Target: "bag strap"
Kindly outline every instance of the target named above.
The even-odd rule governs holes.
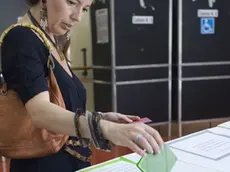
[[[3,43],[3,40],[10,30],[14,28],[14,27],[21,26],[30,28],[32,30],[39,35],[42,40],[49,51],[49,54],[47,62],[47,68],[54,69],[55,67],[54,58],[53,60],[52,51],[52,47],[50,42],[47,38],[45,34],[37,27],[31,24],[23,23],[16,23],[18,24],[14,24],[7,28],[2,34],[0,38],[0,49]]]
[[[15,28],[13,27],[21,26],[29,28],[40,36],[40,37],[49,51],[49,53],[47,63],[47,67],[52,73],[52,71],[55,67],[54,58],[53,60],[52,51],[52,47],[50,41],[47,39],[45,34],[37,27],[31,24],[21,23],[17,23],[19,24],[14,24],[7,28],[2,34],[0,38],[0,50],[3,43],[3,41],[5,37],[11,29]],[[3,77],[1,70],[2,72],[1,66],[0,64],[0,96],[5,96],[7,93],[7,85],[4,80],[4,75]]]

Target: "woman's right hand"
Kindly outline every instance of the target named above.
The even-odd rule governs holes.
[[[156,130],[151,127],[147,125],[142,123],[128,124],[120,124],[102,120],[100,124],[101,124],[101,127],[104,137],[109,140],[116,145],[120,146],[124,146],[129,148],[140,155],[143,156],[145,155],[145,149],[148,153],[152,153],[159,154],[161,149],[162,147],[163,149],[164,142],[160,135]]]

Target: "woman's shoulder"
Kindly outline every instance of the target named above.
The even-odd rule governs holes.
[[[3,40],[3,46],[11,47],[14,48],[18,48],[26,46],[26,47],[31,46],[35,47],[37,46],[41,46],[42,44],[41,40],[39,38],[30,28],[23,26],[16,26],[9,30],[9,31],[6,35]]]
[[[28,63],[28,58],[29,56],[31,62],[32,60],[36,61],[41,60],[45,64],[49,52],[48,50],[40,39],[30,28],[23,26],[16,26],[9,31],[4,38],[3,41],[1,49],[1,53],[2,59],[1,57],[2,62],[2,66],[6,69],[6,67],[8,67],[17,63],[18,64],[25,62]]]

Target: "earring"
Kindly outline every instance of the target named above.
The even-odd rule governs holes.
[[[69,42],[70,38],[71,35],[69,30],[66,35],[67,40],[68,40]]]
[[[47,10],[44,4],[43,4],[41,9],[40,12],[40,18],[41,16],[40,21],[40,26],[44,29],[42,30],[46,30],[48,26],[47,15]]]

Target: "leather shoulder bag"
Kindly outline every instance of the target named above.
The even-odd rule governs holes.
[[[0,84],[0,154],[7,158],[18,158],[16,159],[25,158],[32,158],[41,157],[58,152],[63,146],[66,142],[68,138],[68,135],[59,134],[51,132],[45,129],[36,128],[32,123],[31,117],[27,112],[25,106],[19,97],[17,93],[13,90],[7,89],[7,83]],[[9,31],[13,28],[17,26],[22,26],[27,27],[33,30],[38,35],[49,50],[49,55],[47,63],[48,75],[48,82],[49,88],[50,102],[51,102],[65,109],[65,106],[62,95],[53,72],[54,67],[54,63],[52,55],[51,56],[52,47],[45,35],[40,29],[33,25],[27,24],[16,24],[11,26],[7,29],[3,33],[0,39],[0,48],[4,38]]]

